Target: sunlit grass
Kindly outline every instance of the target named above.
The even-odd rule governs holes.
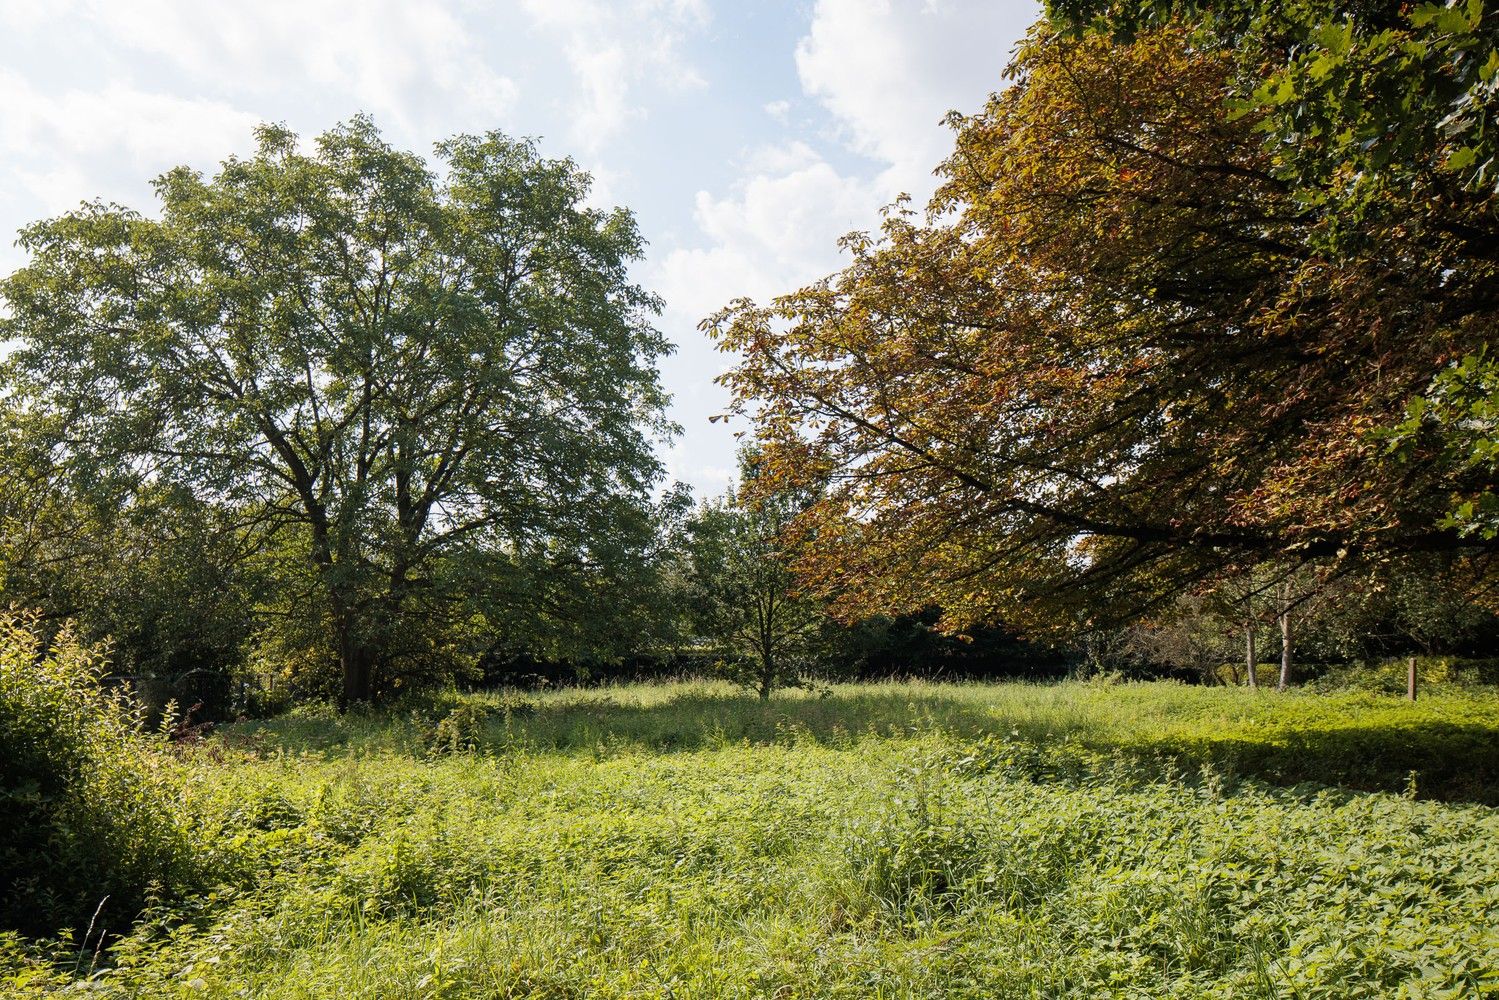
[[[275,720],[230,727],[224,738],[232,745],[293,750],[422,752],[432,741],[432,726],[459,706],[468,706],[471,743],[477,750],[612,754],[631,748],[665,752],[778,741],[794,730],[802,740],[834,744],[872,735],[890,737],[937,731],[966,738],[990,736],[1170,758],[1285,783],[1316,781],[1370,790],[1404,791],[1414,771],[1417,790],[1422,795],[1499,803],[1499,695],[1491,689],[1433,689],[1414,704],[1398,697],[1367,692],[1283,694],[1169,684],[949,684],[918,682],[840,685],[831,689],[781,691],[768,704],[726,683],[701,682],[447,696],[413,702],[389,713],[341,716],[330,708],[306,709]]]
[[[494,997],[1467,997],[1498,987],[1499,812],[1487,807],[1307,786],[1288,789],[1255,778],[1254,766],[1298,761],[1309,781],[1322,752],[1366,732],[1430,756],[1469,729],[1495,735],[1494,696],[1468,692],[1411,704],[1381,696],[1279,696],[1172,686],[876,684],[779,695],[766,704],[719,684],[683,684],[434,698],[368,717],[314,710],[229,728],[180,763],[199,840],[225,882],[218,896],[172,904],[98,960],[62,946],[61,970],[10,946],[11,992],[24,995],[83,976],[97,996],[172,996],[489,998]],[[1368,778],[1405,787],[1404,761],[1391,758]]]

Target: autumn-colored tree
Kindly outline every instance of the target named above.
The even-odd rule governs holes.
[[[1397,222],[1413,208],[1432,236],[1465,245],[1468,253],[1492,258],[1497,247],[1490,203],[1499,175],[1499,9],[1480,0],[1390,3],[1385,0],[1294,0],[1282,4],[1259,0],[1050,0],[1046,7],[1053,22],[1069,32],[1105,31],[1125,40],[1158,27],[1189,26],[1194,48],[1215,53],[1228,62],[1227,99],[1234,113],[1251,115],[1274,173],[1333,225],[1324,226],[1325,245],[1366,243],[1380,235],[1371,222]]]
[[[1333,258],[1391,242],[1419,248],[1427,266],[1399,277],[1415,281],[1429,301],[1450,296],[1449,320],[1470,325],[1463,339],[1481,345],[1492,339],[1495,292],[1492,271],[1499,249],[1499,7],[1476,0],[1418,3],[1232,0],[1050,0],[1048,11],[1057,25],[1074,32],[1105,31],[1126,39],[1153,26],[1190,23],[1193,46],[1216,53],[1229,64],[1226,104],[1255,123],[1268,169],[1315,222],[1309,244]],[[1432,462],[1471,467],[1454,490],[1445,524],[1464,533],[1492,539],[1499,533],[1499,496],[1492,488],[1499,442],[1499,363],[1482,350],[1448,359],[1450,363],[1416,399],[1393,441],[1395,455],[1413,465]]]
[[[705,324],[741,360],[725,378],[764,447],[768,488],[815,476],[832,484],[805,516],[804,577],[849,616],[941,605],[951,629],[996,616],[1037,630],[1128,618],[1228,572],[1264,561],[1322,564],[1321,573],[1403,552],[1463,549],[1480,541],[1438,522],[1452,495],[1493,471],[1453,462],[1394,463],[1383,437],[1450,358],[1477,348],[1492,329],[1499,302],[1494,259],[1469,240],[1432,240],[1422,227],[1383,218],[1376,238],[1339,245],[1326,230],[1343,221],[1283,177],[1264,142],[1262,114],[1232,104],[1237,68],[1232,52],[1197,44],[1194,29],[1167,21],[1129,37],[1037,29],[1009,71],[1015,82],[972,118],[956,118],[956,150],[939,170],[945,181],[923,217],[898,204],[875,236],[850,236],[845,271],[764,306],[740,299]],[[1461,216],[1490,208],[1451,206]]]

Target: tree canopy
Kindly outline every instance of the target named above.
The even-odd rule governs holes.
[[[1292,566],[1313,560],[1343,568],[1418,552],[1479,552],[1487,543],[1442,519],[1455,494],[1490,488],[1493,465],[1446,458],[1442,447],[1411,443],[1416,461],[1399,461],[1388,436],[1452,360],[1483,349],[1499,306],[1496,259],[1472,230],[1495,232],[1493,192],[1395,205],[1374,191],[1354,239],[1345,239],[1347,198],[1309,196],[1279,157],[1273,112],[1240,100],[1243,69],[1231,44],[1202,44],[1202,29],[1164,16],[1113,33],[1038,26],[1009,71],[1014,83],[974,117],[955,117],[955,152],[938,170],[945,182],[923,216],[894,205],[878,234],[847,239],[851,263],[839,274],[762,306],[741,299],[706,324],[741,359],[726,377],[739,410],[754,418],[773,488],[817,476],[833,484],[804,517],[803,575],[851,617],[941,605],[950,628],[997,617],[1039,628],[1132,616],[1234,568],[1271,559]]]
[[[371,122],[360,117],[319,136],[309,152],[284,127],[262,127],[253,157],[228,160],[212,179],[180,167],[158,179],[159,219],[98,201],[21,233],[30,262],[0,285],[9,316],[0,322],[0,338],[19,341],[3,372],[14,422],[45,473],[96,507],[125,507],[154,495],[217,510],[260,557],[280,561],[285,602],[331,638],[346,701],[368,699],[393,660],[444,643],[444,629],[546,588],[536,581],[564,569],[596,568],[649,538],[648,493],[660,474],[652,440],[670,433],[655,363],[670,347],[650,323],[660,303],[628,278],[643,244],[630,213],[586,207],[589,178],[569,161],[543,159],[532,144],[495,134],[457,137],[437,146],[437,166],[387,145]]]

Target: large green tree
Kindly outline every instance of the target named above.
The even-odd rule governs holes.
[[[480,582],[514,578],[535,566],[588,565],[636,524],[659,472],[651,439],[668,431],[655,363],[669,346],[650,323],[660,304],[628,277],[643,243],[629,212],[587,207],[588,177],[569,161],[543,159],[532,145],[493,133],[440,143],[435,165],[388,145],[362,117],[325,132],[306,152],[285,128],[262,127],[253,157],[228,160],[211,179],[181,167],[158,179],[159,219],[98,202],[22,231],[29,262],[0,285],[6,311],[0,338],[19,342],[4,368],[5,389],[76,491],[125,505],[152,491],[186,492],[199,504],[235,512],[236,530],[257,532],[304,573],[313,612],[326,629],[348,702],[370,699],[381,672],[427,622],[461,620],[487,592]]]

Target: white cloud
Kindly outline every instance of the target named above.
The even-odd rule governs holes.
[[[487,112],[491,119],[507,110],[517,97],[514,82],[492,70],[472,43],[471,34],[442,0],[257,0],[253,3],[204,3],[199,0],[76,0],[52,6],[53,26],[66,14],[101,31],[112,47],[147,54],[195,80],[204,89],[254,96],[279,91],[291,81],[302,87],[325,88],[358,96],[359,106],[406,129],[417,126],[412,117],[422,104],[458,104]],[[22,10],[18,17],[35,26],[35,17]]]
[[[837,241],[845,232],[878,224],[879,197],[868,181],[842,175],[803,143],[757,151],[750,159],[760,170],[742,179],[731,192],[720,198],[702,190],[696,194],[694,218],[706,245],[671,250],[662,261],[653,284],[668,301],[669,314],[678,321],[695,323],[737,295],[763,299],[810,281],[835,268],[838,262]]]
[[[0,148],[12,163],[28,157],[71,166],[92,157],[107,156],[117,161],[123,157],[135,166],[166,165],[223,155],[246,142],[258,119],[223,102],[142,91],[123,83],[113,83],[96,91],[69,90],[47,94],[12,73],[0,72],[0,104],[7,112],[0,120]]]
[[[71,90],[47,93],[11,72],[0,71],[0,106],[7,110],[0,118],[0,160],[5,166],[6,185],[0,196],[0,213],[10,224],[7,229],[68,210],[86,198],[97,197],[143,208],[149,179],[178,164],[207,165],[249,145],[258,119],[225,103],[143,91],[123,83],[112,83],[95,91]],[[21,253],[6,240],[0,248],[0,274],[21,263]]]
[[[626,3],[612,3],[605,0],[523,0],[523,5],[534,24],[561,39],[563,51],[581,96],[570,109],[572,139],[584,148],[596,152],[645,111],[633,98],[633,91],[647,80],[675,91],[703,87],[706,83],[684,53],[687,34],[708,24],[709,16],[704,0],[632,0]]]
[[[322,116],[371,111],[398,143],[415,137],[420,146],[458,129],[492,128],[518,97],[515,83],[494,71],[449,0],[258,0],[254,3],[214,4],[186,0],[5,0],[0,5],[0,156],[6,182],[0,189],[0,211],[9,229],[97,196],[147,210],[152,204],[148,180],[178,163],[209,170],[228,155],[251,151],[253,127],[261,121],[299,119],[315,106],[317,130],[332,123]],[[0,267],[19,263],[19,253],[0,246]]]
[[[976,111],[990,92],[999,89],[1012,44],[1039,15],[1039,5],[1028,0],[907,3],[887,0],[817,0],[808,34],[796,48],[796,65],[803,89],[833,113],[853,149],[889,166],[890,183],[919,197],[930,191],[930,173],[950,147],[950,133],[939,123],[947,110]]]
[[[715,462],[701,462],[696,460],[701,449],[690,447],[685,440],[678,440],[664,450],[662,456],[666,472],[665,483],[686,482],[693,486],[699,498],[726,493],[737,477],[734,465]],[[717,453],[731,463],[735,455],[731,437],[729,443]]]
[[[831,112],[841,137],[877,166],[861,172],[841,172],[804,140],[755,149],[745,157],[742,176],[725,195],[696,194],[695,219],[702,239],[697,246],[674,249],[659,267],[657,284],[674,312],[696,320],[739,294],[762,299],[816,279],[838,267],[837,239],[851,230],[878,228],[879,209],[905,190],[921,201],[935,186],[930,174],[950,146],[952,137],[940,121],[948,109],[976,110],[999,85],[1010,47],[1040,12],[1035,2],[892,3],[888,0],[817,0],[807,34],[796,47],[796,63],[804,91]]]
[[[803,92],[830,113],[837,139],[873,163],[866,170],[839,170],[806,139],[755,149],[743,158],[740,178],[722,195],[699,191],[694,202],[698,240],[668,252],[650,278],[669,304],[664,324],[668,330],[685,330],[738,296],[763,301],[823,277],[841,266],[837,240],[850,231],[875,229],[882,221],[878,210],[904,191],[923,201],[935,187],[931,172],[950,147],[952,137],[940,121],[949,109],[975,111],[998,86],[1012,45],[1040,12],[1035,2],[892,3],[887,0],[817,0],[807,34],[796,47],[795,60]],[[709,378],[732,361],[698,338],[686,336],[663,370],[680,389],[676,409],[687,429],[691,448],[673,450],[668,459],[672,472],[704,486],[723,485],[734,443],[730,427],[706,424],[706,416],[725,410],[729,394]],[[791,104],[783,99],[763,105],[765,113],[785,126]]]
[[[664,328],[685,333],[736,297],[745,296],[761,301],[796,288],[835,269],[839,264],[838,237],[878,220],[879,194],[866,180],[842,175],[803,142],[753,151],[746,164],[750,172],[722,197],[701,191],[696,194],[694,218],[702,239],[698,245],[673,248],[646,278],[667,301]],[[669,473],[711,491],[721,491],[732,477],[736,427],[726,423],[708,424],[708,417],[726,411],[729,394],[711,380],[732,361],[701,336],[678,336],[679,351],[662,365],[668,383],[676,387],[675,413],[688,430],[689,447],[674,448],[668,455]]]

